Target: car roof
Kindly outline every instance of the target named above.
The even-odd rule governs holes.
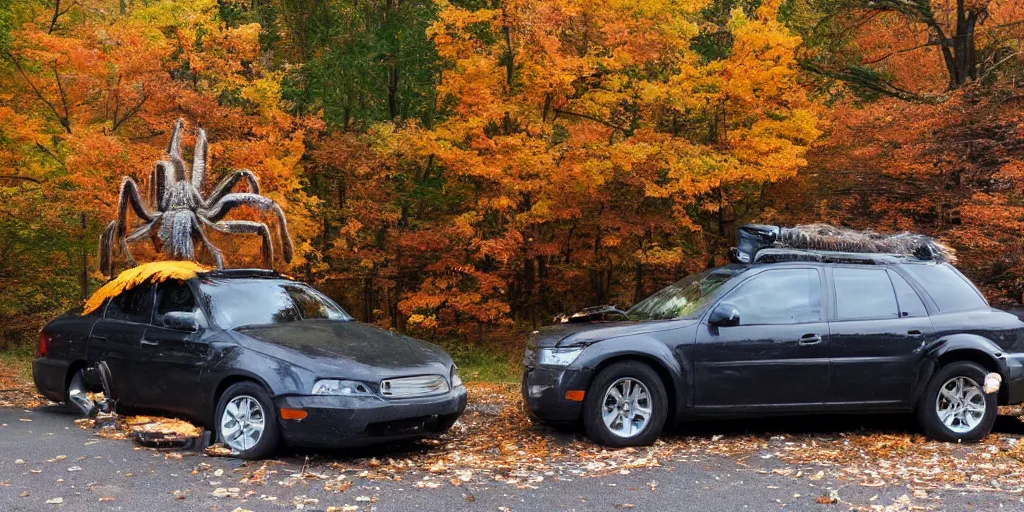
[[[197,274],[201,277],[206,277],[214,279],[261,279],[288,279],[287,277],[273,270],[253,268],[244,268],[240,269],[217,269]]]

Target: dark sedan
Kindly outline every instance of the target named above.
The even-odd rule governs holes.
[[[282,441],[294,445],[332,447],[423,437],[447,432],[466,407],[466,391],[451,358],[435,345],[355,321],[331,300],[307,285],[270,272],[245,270],[203,272],[186,281],[169,280],[155,285],[146,282],[119,294],[92,313],[71,312],[49,323],[41,333],[39,355],[32,367],[38,391],[54,401],[65,402],[76,376],[102,362],[109,375],[109,391],[119,408],[155,411],[190,419],[217,431],[218,439],[244,458],[261,458],[273,452]]]
[[[749,264],[733,264],[692,275],[652,295],[617,317],[620,321],[587,321],[588,315],[572,317],[582,322],[559,324],[533,333],[525,359],[522,389],[527,408],[536,419],[553,423],[582,423],[591,439],[610,446],[651,444],[665,427],[688,419],[833,412],[915,412],[929,437],[951,441],[980,439],[992,429],[999,405],[1024,403],[1024,324],[1015,315],[991,308],[974,285],[948,263],[894,255],[767,249]],[[617,319],[614,311],[591,311],[590,318]]]

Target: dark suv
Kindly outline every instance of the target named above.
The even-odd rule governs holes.
[[[994,425],[998,405],[1024,403],[1024,324],[1015,315],[991,308],[976,287],[950,264],[915,257],[770,248],[761,250],[751,264],[732,264],[692,275],[652,295],[622,314],[624,320],[558,324],[533,333],[526,354],[522,393],[533,418],[552,423],[582,423],[591,439],[609,446],[644,445],[656,440],[666,423],[707,417],[846,412],[916,412],[923,430],[935,439],[972,441],[984,437]]]

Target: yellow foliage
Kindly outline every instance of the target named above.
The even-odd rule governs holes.
[[[96,291],[85,303],[83,315],[88,314],[98,309],[106,300],[117,296],[123,292],[147,281],[157,283],[172,279],[183,281],[195,277],[198,273],[210,270],[210,268],[191,261],[158,261],[141,265],[124,271]]]

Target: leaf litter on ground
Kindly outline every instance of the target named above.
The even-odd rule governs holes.
[[[914,432],[878,430],[773,434],[764,432],[704,435],[668,434],[652,446],[641,448],[605,449],[586,440],[580,433],[565,433],[531,423],[525,414],[517,385],[467,382],[471,402],[465,414],[446,435],[399,447],[383,447],[353,455],[326,454],[301,461],[271,461],[282,466],[272,470],[265,464],[245,464],[238,485],[266,485],[272,481],[287,487],[320,482],[326,491],[345,492],[352,482],[346,478],[412,480],[415,487],[427,489],[473,482],[497,482],[521,488],[534,488],[543,482],[629,472],[633,469],[657,467],[673,461],[694,461],[710,455],[732,458],[740,468],[815,481],[830,478],[843,485],[876,486],[904,485],[915,491],[946,490],[1024,493],[1024,424],[1020,424],[1021,407],[1001,408],[1000,415],[1018,417],[1019,428],[993,433],[977,444],[960,444],[931,441]],[[156,432],[189,437],[198,436],[203,430],[185,421],[151,416],[101,417],[75,420],[83,429],[97,428],[100,436],[116,439],[130,439],[133,432]],[[23,386],[26,396],[16,400],[18,408],[48,403],[27,384]],[[231,451],[219,444],[206,449],[209,456],[229,456]],[[300,465],[300,471],[287,469]]]

